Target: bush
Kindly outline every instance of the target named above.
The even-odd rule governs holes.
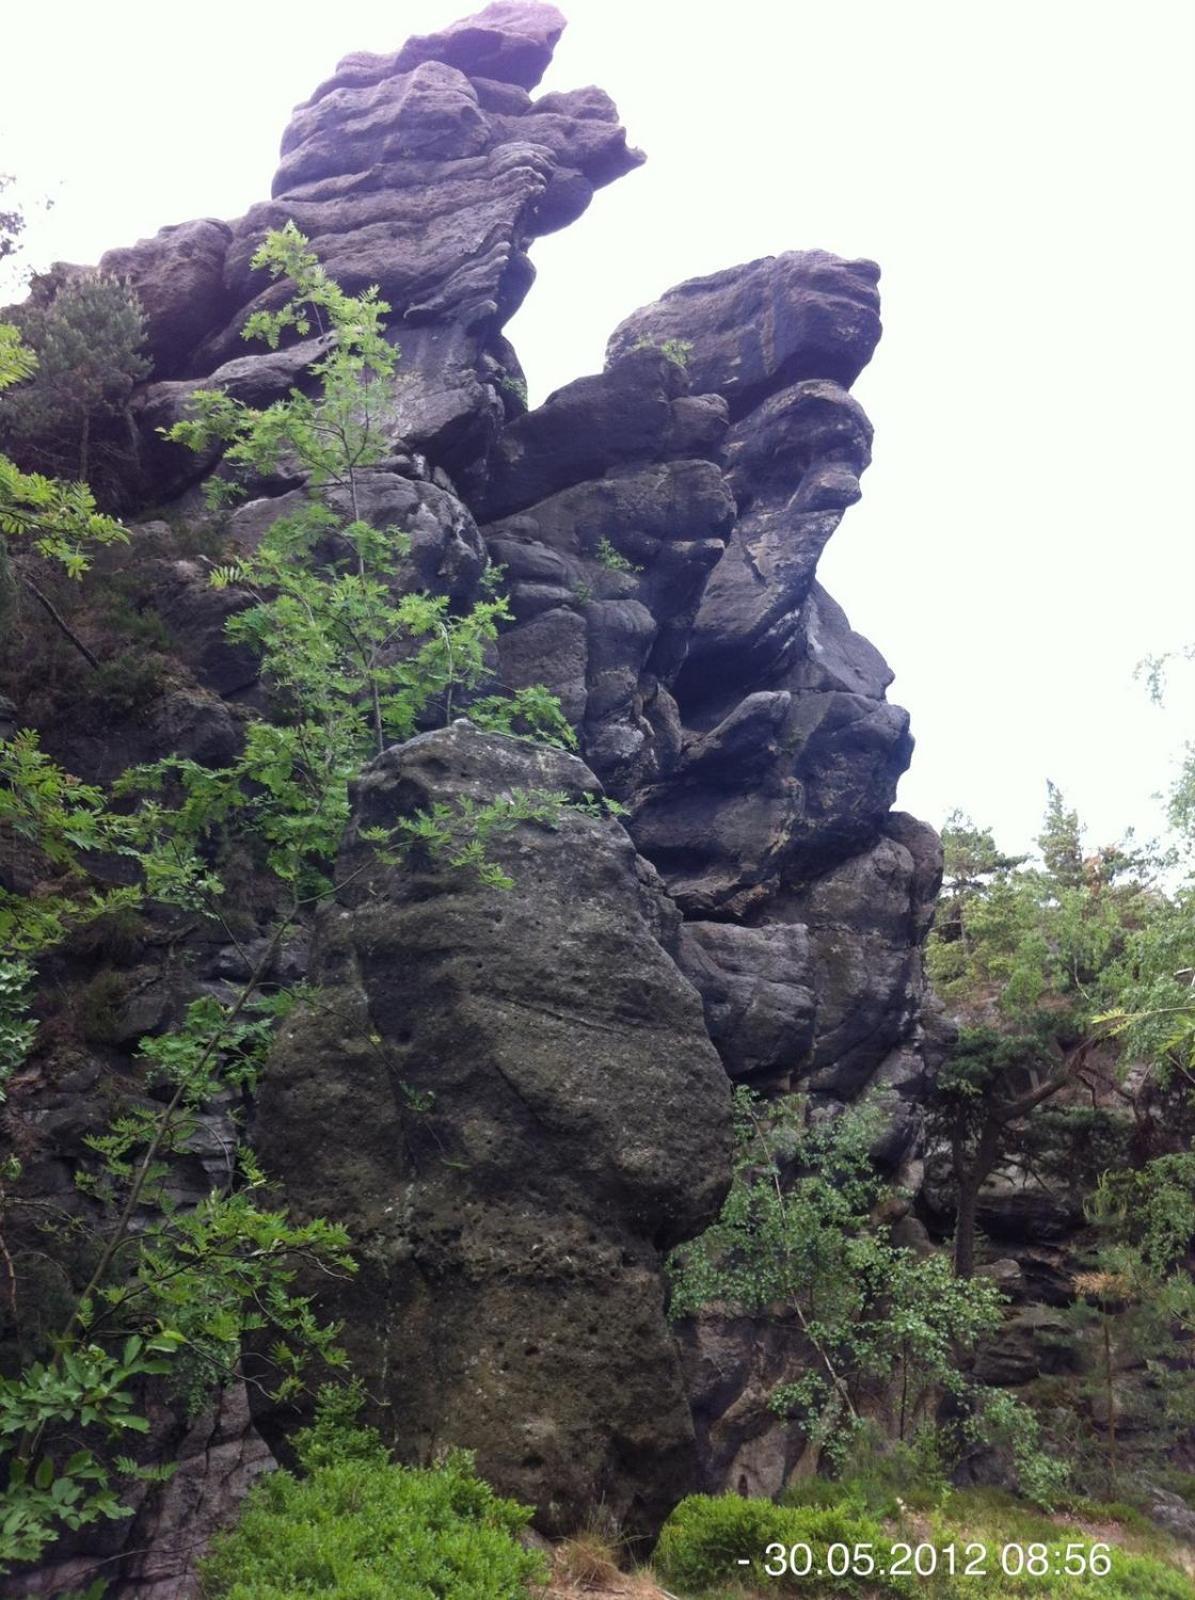
[[[364,1429],[321,1428],[318,1424],[300,1442],[300,1457],[310,1474],[302,1478],[280,1469],[258,1483],[248,1497],[236,1528],[214,1541],[212,1553],[200,1566],[205,1600],[294,1600],[295,1595],[322,1596],[330,1600],[429,1600],[430,1595],[455,1600],[525,1600],[529,1585],[546,1577],[541,1557],[521,1547],[516,1537],[529,1521],[530,1509],[500,1497],[475,1474],[470,1455],[456,1451],[437,1469],[406,1468],[392,1463],[376,1435]]]
[[[664,1582],[688,1596],[742,1594],[794,1595],[816,1600],[896,1600],[1125,1600],[1195,1600],[1195,1584],[1166,1557],[1173,1545],[1154,1531],[1151,1548],[1128,1549],[1114,1543],[1106,1547],[1111,1570],[1101,1574],[1066,1575],[1066,1557],[1076,1543],[1086,1550],[1108,1536],[1074,1523],[1061,1524],[1012,1497],[989,1489],[947,1492],[942,1508],[928,1515],[875,1518],[864,1507],[865,1485],[845,1485],[814,1478],[791,1485],[785,1497],[802,1503],[781,1505],[729,1495],[690,1497],[676,1508],[662,1532],[653,1563]],[[953,1545],[959,1555],[973,1542],[987,1547],[985,1575],[950,1575],[945,1558],[931,1576],[834,1578],[816,1569],[827,1565],[827,1546],[871,1545],[877,1566],[884,1566],[893,1544],[930,1545],[940,1553]],[[816,1570],[807,1577],[769,1577],[764,1570],[770,1544],[811,1546]],[[1009,1575],[1002,1570],[1001,1551],[1007,1545],[1035,1551],[1034,1565],[1046,1561],[1046,1573]],[[1129,1542],[1141,1544],[1128,1527]]]
[[[836,1505],[778,1506],[769,1501],[728,1496],[691,1496],[678,1505],[663,1528],[652,1563],[667,1584],[698,1591],[748,1577],[771,1593],[834,1600],[846,1600],[847,1596],[912,1597],[911,1580],[818,1576],[816,1566],[824,1564],[827,1546],[871,1544],[877,1556],[889,1541],[885,1530],[850,1501]],[[806,1544],[814,1551],[815,1571],[807,1576],[766,1577],[764,1570],[767,1546]],[[749,1568],[738,1564],[744,1560],[752,1562]]]

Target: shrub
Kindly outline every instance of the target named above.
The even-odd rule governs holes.
[[[473,1470],[472,1457],[455,1451],[436,1469],[406,1468],[391,1462],[375,1433],[318,1425],[299,1440],[300,1457],[310,1474],[302,1479],[283,1469],[258,1482],[248,1497],[236,1528],[217,1539],[200,1572],[205,1600],[292,1600],[295,1595],[323,1596],[330,1600],[426,1600],[433,1595],[455,1600],[525,1600],[531,1583],[545,1579],[543,1559],[519,1545],[517,1536],[529,1520],[530,1509],[498,1496]]]
[[[769,1501],[728,1496],[691,1496],[678,1505],[663,1528],[652,1562],[666,1583],[698,1591],[749,1576],[771,1593],[834,1600],[846,1600],[847,1596],[910,1597],[915,1593],[906,1579],[838,1577],[816,1572],[830,1545],[872,1545],[877,1556],[887,1543],[886,1531],[849,1501],[835,1505],[778,1506]],[[814,1571],[807,1577],[764,1575],[767,1546],[808,1544],[814,1552]]]
[[[927,1516],[885,1516],[882,1523],[864,1509],[865,1487],[809,1478],[789,1486],[785,1506],[733,1496],[689,1498],[676,1508],[662,1532],[653,1563],[665,1583],[692,1597],[748,1593],[803,1596],[815,1600],[896,1600],[1103,1600],[1195,1600],[1195,1584],[1166,1557],[1171,1543],[1155,1533],[1153,1550],[1105,1544],[1108,1571],[1068,1576],[1065,1563],[1077,1545],[1086,1551],[1108,1537],[1072,1523],[1062,1524],[993,1489],[947,1492],[942,1508]],[[857,1546],[869,1546],[878,1566],[883,1567],[894,1544],[928,1545],[940,1553],[952,1545],[959,1555],[974,1542],[987,1548],[984,1576],[950,1575],[944,1557],[932,1576],[832,1577],[825,1572],[829,1545],[845,1546],[858,1566]],[[808,1577],[766,1575],[767,1546],[811,1546],[814,1570]],[[1019,1548],[1026,1566],[1045,1567],[1045,1572],[1004,1573],[1001,1551],[1006,1546]]]

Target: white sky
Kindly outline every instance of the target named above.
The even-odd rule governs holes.
[[[1050,776],[1089,821],[1093,842],[1160,825],[1151,795],[1166,784],[1179,748],[1195,727],[1195,673],[1179,674],[1166,711],[1153,709],[1131,675],[1137,659],[1195,638],[1195,388],[1195,7],[1190,0],[733,0],[558,0],[571,20],[544,89],[599,84],[613,96],[648,165],[601,193],[579,223],[533,247],[540,279],[510,329],[537,399],[564,381],[600,367],[606,336],[623,316],[681,279],[782,249],[820,247],[881,262],[885,337],[855,391],[876,424],[875,463],[822,564],[822,579],[897,671],[892,696],[911,710],[918,747],[899,803],[936,823],[957,803],[1018,848],[1034,834]],[[267,193],[288,111],[350,50],[387,51],[470,10],[469,0],[207,1],[201,9],[151,0],[16,5],[6,14],[0,165],[57,202],[32,231],[32,255],[86,261],[168,224],[204,214],[233,218]]]

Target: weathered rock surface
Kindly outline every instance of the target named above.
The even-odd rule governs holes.
[[[534,1503],[546,1532],[571,1526],[599,1501],[637,1530],[649,1529],[697,1471],[695,1445],[675,1347],[664,1319],[659,1253],[711,1221],[728,1184],[729,1086],[703,1026],[699,999],[672,961],[680,919],[620,825],[564,808],[550,824],[525,823],[490,847],[515,884],[506,892],[444,867],[380,868],[358,832],[441,802],[547,789],[578,799],[598,792],[597,781],[578,759],[456,724],[379,756],[355,786],[354,827],[341,858],[339,903],[318,926],[311,973],[325,998],[281,1037],[259,1102],[257,1144],[296,1208],[342,1218],[356,1238],[361,1274],[323,1302],[345,1317],[345,1342],[400,1453],[425,1459],[447,1438],[476,1449],[481,1470],[506,1491]]]
[[[661,300],[632,314],[614,331],[607,352],[611,359],[643,342],[660,345],[673,340],[692,347],[688,359],[696,388],[725,394],[736,420],[778,389],[805,379],[831,379],[848,389],[870,360],[880,337],[878,267],[871,261],[845,261],[824,251],[788,252],[686,282],[668,291]]]
[[[137,293],[145,312],[156,377],[166,379],[185,369],[188,354],[213,326],[222,323],[231,310],[224,280],[224,265],[231,234],[230,226],[213,218],[163,228],[154,238],[140,241],[132,247],[108,251],[99,261],[101,270],[128,282]]]
[[[104,256],[104,269],[129,280],[145,302],[155,383],[139,409],[143,444],[141,495],[151,499],[176,492],[196,475],[196,463],[179,447],[162,446],[155,430],[173,420],[190,384],[204,378],[269,391],[279,375],[278,353],[247,352],[239,333],[251,311],[279,303],[287,289],[252,269],[251,259],[267,231],[292,219],[308,237],[329,271],[351,292],[376,283],[392,309],[392,333],[406,356],[396,392],[396,430],[419,448],[432,448],[455,472],[484,457],[517,393],[522,376],[500,330],[522,301],[535,276],[527,252],[532,241],[577,219],[598,189],[640,165],[608,97],[593,87],[531,99],[565,21],[551,5],[499,0],[472,19],[409,43],[391,56],[351,55],[294,115],[284,135],[273,197],[230,224],[207,220],[164,229],[156,237]],[[180,388],[163,392],[163,380],[178,381]]]
[[[252,1127],[262,1161],[296,1210],[342,1221],[354,1236],[359,1277],[322,1292],[395,1449],[412,1460],[461,1443],[501,1488],[534,1502],[545,1530],[577,1526],[597,1504],[649,1533],[681,1495],[699,1487],[777,1490],[804,1443],[767,1405],[774,1384],[799,1375],[809,1352],[786,1320],[707,1317],[681,1330],[683,1356],[664,1316],[663,1252],[713,1218],[727,1181],[730,1080],[808,1096],[817,1116],[867,1098],[883,1112],[873,1158],[916,1188],[923,1155],[919,1101],[927,1071],[920,955],[941,867],[933,831],[891,809],[912,748],[907,715],[885,699],[892,674],[816,580],[820,552],[860,493],[872,428],[849,389],[879,339],[877,268],[816,252],[788,253],[683,284],[615,330],[605,371],[577,378],[529,413],[518,360],[501,330],[532,284],[531,243],[582,214],[594,191],[637,165],[612,102],[596,88],[532,97],[564,21],[552,5],[506,0],[386,56],[350,55],[292,116],[272,197],[235,223],[190,223],[103,258],[144,296],[155,370],[134,407],[142,439],[138,503],[194,516],[200,479],[220,466],[160,440],[198,388],[219,387],[256,406],[307,385],[318,339],[263,354],[239,338],[246,315],[286,293],[250,265],[264,232],[292,217],[348,291],[379,283],[401,357],[385,415],[393,453],[358,485],[363,515],[412,536],[398,583],[472,602],[487,564],[501,568],[513,618],[495,650],[496,688],[550,687],[578,734],[580,759],[454,725],[384,753],[358,783],[337,902],[314,928],[310,975],[326,999],[290,1023],[264,1079]],[[259,692],[254,656],[225,638],[225,620],[246,597],[209,586],[205,556],[169,547],[165,523],[144,523],[129,554],[141,605],[166,637],[174,675],[149,706],[83,740],[94,762],[180,750],[215,765],[228,758]],[[490,845],[515,886],[504,892],[425,862],[381,869],[359,833],[437,801],[489,800],[525,788],[617,796],[625,825],[566,806],[552,823],[525,821]],[[154,1550],[126,1561],[127,1595],[159,1599],[194,1486],[190,1479],[142,1531]],[[219,530],[220,548],[250,546],[306,493],[300,473],[277,472]],[[57,1102],[45,1187],[66,1191],[92,1118]],[[208,982],[226,981],[240,956],[234,948],[203,952]],[[261,1459],[251,1430],[240,1429],[234,1472]],[[283,1455],[287,1419],[265,1410],[259,1424]],[[1037,1267],[1017,1256],[1025,1276],[1058,1271],[1044,1232]]]

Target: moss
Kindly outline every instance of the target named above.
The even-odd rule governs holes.
[[[69,943],[70,954],[82,957],[102,957],[115,966],[127,966],[133,964],[141,954],[150,930],[145,918],[133,907],[120,907],[85,924],[72,934]]]

